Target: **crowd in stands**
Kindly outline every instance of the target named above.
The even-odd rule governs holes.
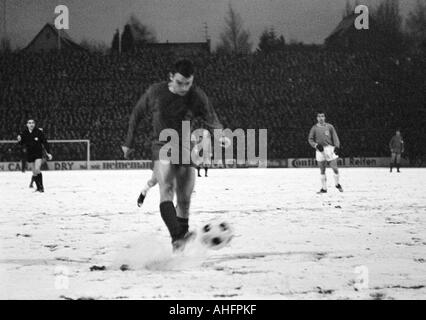
[[[259,52],[248,55],[232,56],[210,54],[190,56],[197,68],[195,83],[201,86],[210,98],[225,128],[268,129],[268,159],[313,157],[313,151],[307,142],[308,131],[316,121],[316,110],[324,110],[328,121],[335,126],[342,143],[341,155],[346,157],[369,156],[389,156],[388,143],[397,128],[401,129],[406,145],[407,156],[413,158],[426,155],[425,133],[426,63],[424,56],[406,54],[397,56],[365,52],[352,53],[316,47],[289,47],[285,50],[267,54]],[[23,128],[28,118],[34,118],[50,139],[91,139],[91,160],[122,159],[121,145],[125,140],[129,115],[142,93],[154,82],[167,80],[168,69],[178,57],[171,53],[160,53],[147,49],[119,56],[94,53],[32,53],[20,52],[0,56],[0,140],[14,139]],[[136,144],[135,159],[151,159],[150,138],[151,127],[147,116],[141,123]],[[58,144],[53,146],[52,152],[57,160],[85,160],[85,144]],[[0,161],[16,160],[20,153],[14,145],[0,145]]]

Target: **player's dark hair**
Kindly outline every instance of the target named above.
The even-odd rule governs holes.
[[[186,59],[181,59],[175,62],[172,70],[172,74],[179,73],[185,77],[188,78],[194,74],[195,70],[193,64],[190,60]]]
[[[325,112],[321,110],[318,110],[316,114],[317,114],[317,116],[320,114],[324,114],[325,116]]]

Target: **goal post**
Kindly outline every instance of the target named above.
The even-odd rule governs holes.
[[[90,160],[91,162],[90,155],[90,140],[86,139],[66,139],[64,140],[48,140],[46,141],[50,144],[69,143],[85,143],[86,145],[86,152],[85,159],[87,167],[87,170],[90,170]],[[16,144],[19,142],[16,140],[0,140],[0,145],[3,144]],[[55,154],[52,155],[55,157]]]

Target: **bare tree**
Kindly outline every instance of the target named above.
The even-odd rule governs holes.
[[[356,0],[353,4],[351,0],[347,0],[346,3],[345,8],[343,12],[342,18],[345,18],[354,14],[355,13],[355,9],[359,4],[359,0]]]
[[[116,32],[114,34],[111,46],[111,52],[114,53],[119,53],[120,49],[120,34],[118,29],[116,29]]]
[[[259,42],[258,47],[259,47],[258,51],[265,52],[270,52],[278,50],[283,50],[285,47],[285,40],[282,34],[278,37],[273,27],[269,28],[271,29],[265,29],[262,33],[259,39]]]
[[[135,43],[135,45],[143,44],[148,43],[153,43],[157,42],[157,40],[153,31],[147,26],[142,23],[141,22],[135,15],[131,15],[131,16],[128,23],[130,25]]]
[[[402,17],[400,11],[399,0],[383,0],[376,9],[373,14],[374,18],[376,22],[377,26],[390,33],[397,33],[401,32],[402,26]]]
[[[245,54],[250,53],[252,45],[249,40],[250,36],[249,32],[243,28],[243,22],[241,16],[233,9],[231,4],[229,4],[229,8],[227,16],[225,18],[225,26],[223,31],[220,35],[220,42],[217,48],[218,52],[230,53],[239,54]]]
[[[374,22],[376,28],[380,35],[382,40],[382,44],[389,50],[400,50],[404,48],[405,44],[405,38],[403,33],[402,26],[403,19],[400,11],[399,0],[382,0],[378,7],[373,11],[372,18]]]
[[[413,11],[409,13],[406,23],[408,33],[410,38],[413,42],[416,47],[426,49],[426,3],[422,0],[418,0],[415,7]]]
[[[134,43],[134,39],[130,24],[126,24],[122,33],[121,34],[121,53],[122,51],[124,53],[133,51],[135,46]]]

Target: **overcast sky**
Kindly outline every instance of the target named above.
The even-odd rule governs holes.
[[[46,22],[53,22],[55,6],[61,4],[67,5],[70,11],[70,26],[69,35],[78,42],[84,39],[97,41],[110,45],[114,31],[117,27],[121,28],[133,12],[144,24],[151,27],[155,32],[157,39],[161,42],[169,41],[174,42],[203,41],[204,37],[203,23],[207,22],[209,35],[215,45],[222,29],[229,2],[242,17],[246,28],[250,31],[252,44],[257,45],[260,33],[266,28],[273,26],[279,34],[283,34],[286,40],[292,39],[309,43],[322,43],[324,39],[341,20],[346,0],[61,0],[0,0],[6,1],[7,23],[7,31],[13,45],[23,47],[33,38]],[[405,16],[414,6],[416,0],[401,0],[402,11]],[[375,4],[380,0],[367,0],[359,2],[371,5]],[[2,2],[1,9],[1,20],[3,21],[4,6]],[[3,32],[3,23],[0,24]]]

